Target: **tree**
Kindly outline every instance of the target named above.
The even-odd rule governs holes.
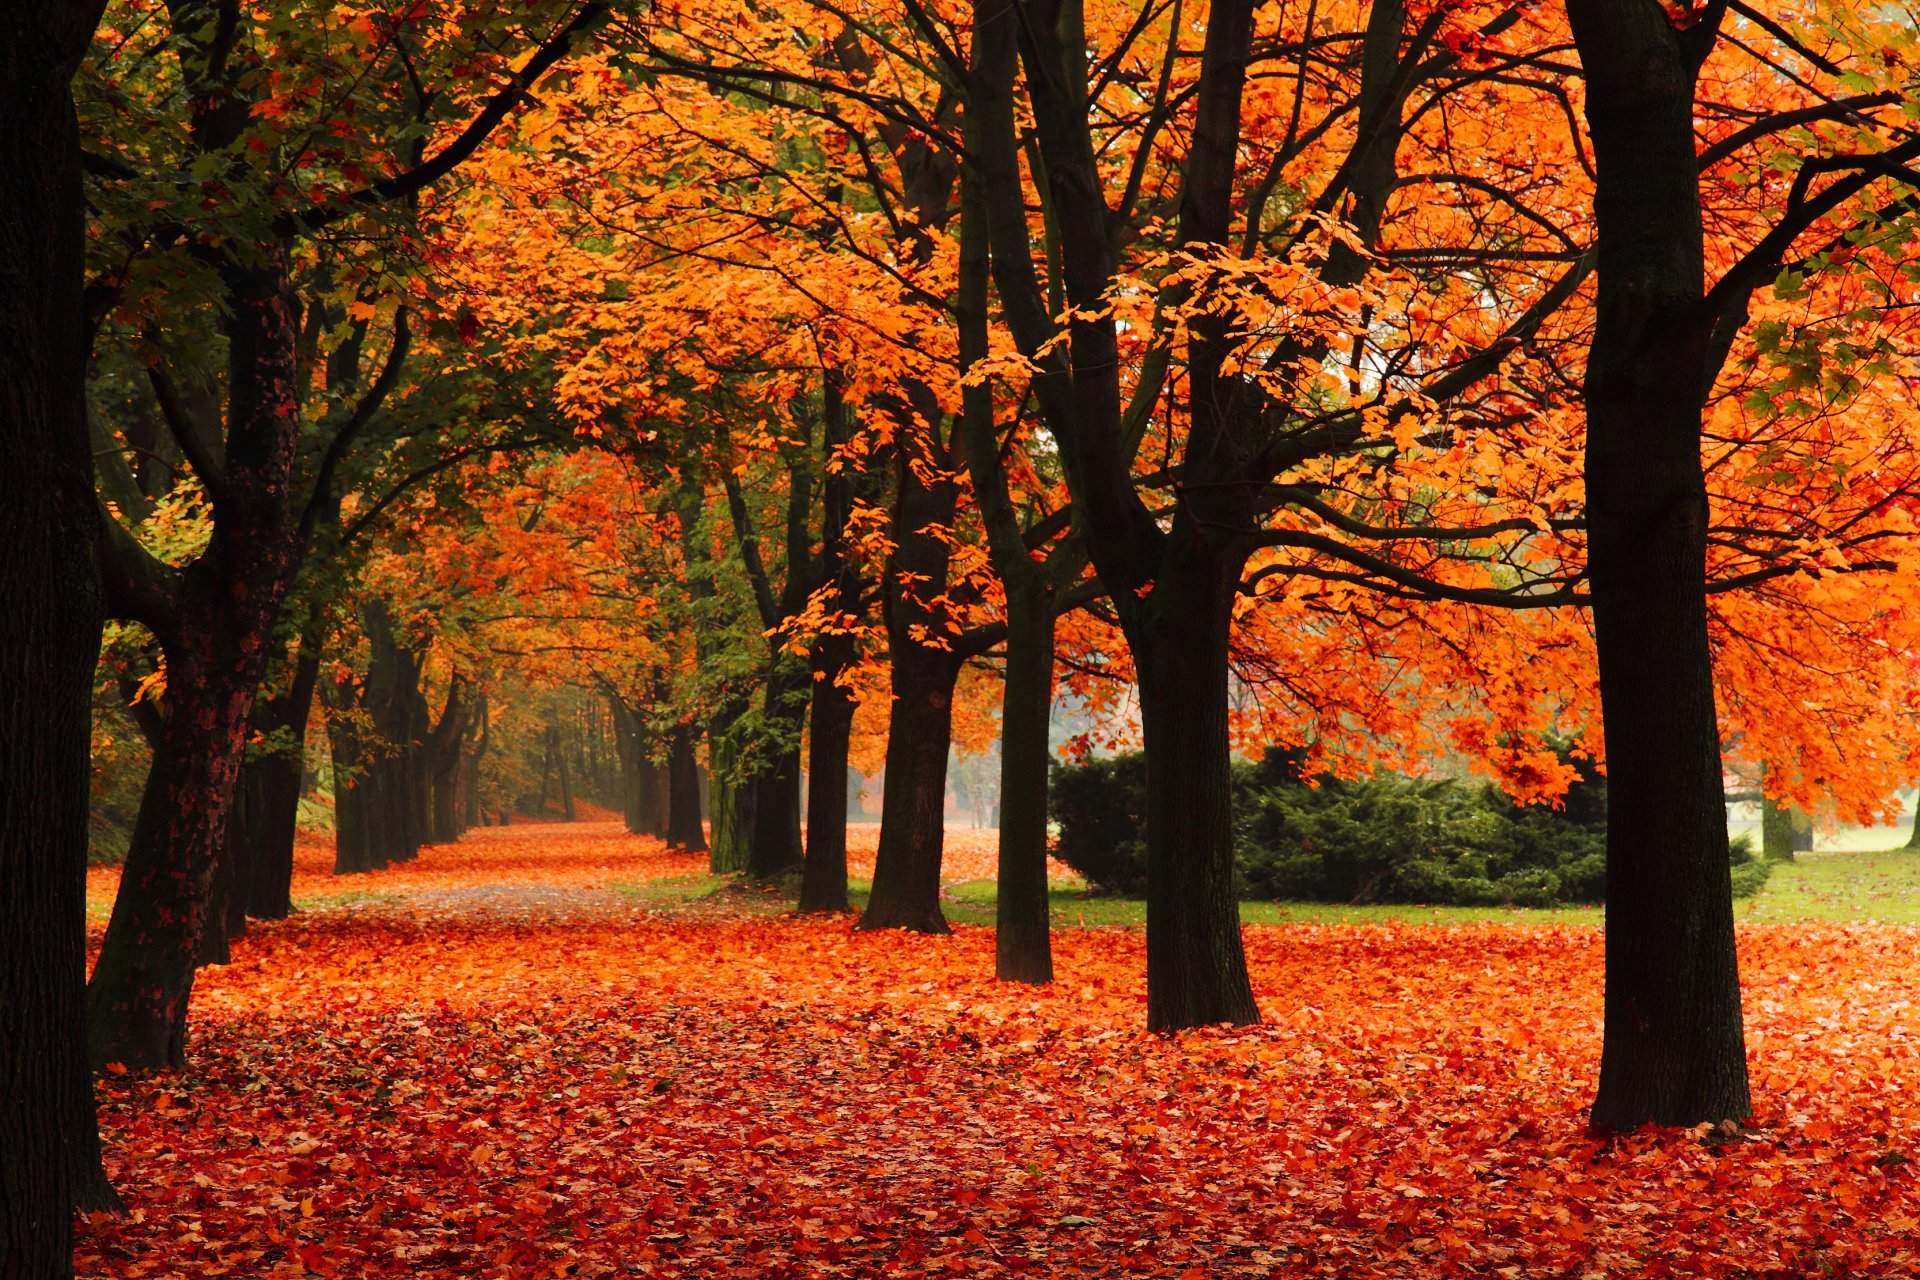
[[[219,332],[201,335],[224,355],[224,369],[193,368],[183,321],[162,343],[148,324],[136,347],[164,421],[212,505],[213,527],[207,547],[182,566],[156,558],[117,520],[108,520],[102,576],[113,615],[146,624],[167,654],[168,705],[120,890],[89,988],[89,1045],[94,1062],[151,1068],[182,1064],[186,1004],[211,921],[225,921],[224,904],[214,902],[254,695],[269,658],[271,633],[313,532],[302,511],[327,500],[324,483],[301,495],[294,476],[308,438],[302,403],[312,345],[301,323],[321,313],[302,306],[303,249],[325,228],[390,204],[400,207],[463,161],[547,70],[606,15],[596,2],[571,12],[478,104],[453,138],[428,158],[423,150],[439,96],[423,87],[409,58],[421,36],[402,21],[383,31],[292,14],[244,16],[184,2],[169,11],[165,42],[186,93],[151,85],[159,103],[185,103],[183,166],[210,174],[189,205],[204,199],[242,230],[153,224],[137,210],[104,240],[135,247],[110,263],[99,285],[102,305],[138,309],[148,244],[170,246],[196,286],[221,299]],[[354,79],[371,97],[354,123],[372,122],[372,137],[344,128],[365,150],[302,150],[287,83],[261,74],[257,60],[272,48],[289,60],[305,55],[316,78],[337,61],[359,61],[363,41],[376,46],[384,75]],[[315,469],[321,480],[372,415],[350,406],[326,416]],[[404,311],[391,322],[386,366],[396,372],[409,344]],[[312,182],[329,198],[323,207],[305,206],[299,195]],[[106,166],[117,180],[142,178],[135,165],[116,161]],[[465,66],[470,49],[438,48],[451,66]],[[375,407],[393,379],[379,376],[366,392]],[[138,162],[155,137],[175,136],[158,129],[128,153]],[[360,162],[391,175],[367,183]]]
[[[1886,225],[1888,209],[1848,215],[1849,202],[1887,178],[1910,190],[1917,177],[1903,166],[1920,151],[1920,140],[1903,121],[1870,118],[1887,98],[1859,97],[1758,114],[1704,150],[1696,146],[1697,95],[1729,5],[1717,2],[1682,20],[1652,3],[1605,7],[1578,0],[1568,6],[1588,85],[1587,115],[1595,149],[1599,260],[1598,314],[1586,376],[1589,561],[1609,770],[1607,990],[1601,1077],[1590,1120],[1599,1130],[1744,1119],[1750,1109],[1730,897],[1724,866],[1724,801],[1706,601],[1711,517],[1701,458],[1703,412],[1762,286],[1791,297],[1795,270],[1818,270],[1841,245]],[[1858,120],[1867,112],[1860,152],[1812,156],[1798,166],[1779,205],[1764,203],[1754,238],[1723,270],[1710,284],[1701,171],[1760,139],[1812,119]],[[1841,68],[1745,7],[1741,9],[1790,53],[1841,79]],[[1812,260],[1789,258],[1802,236],[1836,214]]]
[[[57,1280],[71,1275],[71,1209],[107,1207],[113,1201],[103,1173],[84,1043],[84,883],[88,822],[87,760],[93,663],[100,644],[103,605],[93,560],[99,531],[93,496],[85,402],[84,231],[80,143],[70,85],[102,7],[82,4],[53,10],[13,9],[0,21],[0,110],[10,125],[0,143],[0,412],[0,441],[19,487],[0,508],[0,535],[8,551],[0,575],[6,606],[0,613],[0,1041],[0,1273],[23,1280]]]

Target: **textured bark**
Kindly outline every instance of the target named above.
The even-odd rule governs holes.
[[[1034,561],[1010,496],[990,383],[981,381],[963,388],[963,440],[973,492],[988,536],[989,556],[1005,591],[1006,657],[1002,704],[996,911],[996,978],[1042,984],[1052,980],[1047,852],[1048,738],[1051,718],[1055,603],[1060,578],[1083,567],[1084,559],[1071,549],[1056,549],[1044,566]],[[969,111],[965,124],[969,150],[977,158],[962,171],[960,255],[956,308],[962,366],[970,369],[989,356],[990,223],[987,197],[990,184],[978,161],[990,151],[985,120]],[[1004,99],[1011,94],[1014,69],[1014,35],[1009,24],[986,21],[975,31],[971,70],[975,95]]]
[[[822,636],[813,647],[804,863],[797,910],[803,914],[848,911],[846,832],[850,778],[848,763],[855,699],[838,681],[857,660],[857,646],[849,635]],[[840,371],[828,369],[822,378],[822,534],[818,564],[819,582],[833,588],[832,604],[847,625],[863,611],[861,571],[848,553],[848,532],[856,491],[855,478],[839,453],[854,434]]]
[[[71,1275],[71,1205],[93,1210],[114,1204],[100,1162],[94,1103],[84,1046],[84,913],[91,685],[104,608],[93,557],[99,536],[84,396],[83,234],[80,153],[69,84],[101,9],[97,3],[64,7],[14,6],[0,17],[0,110],[9,125],[0,142],[0,447],[9,463],[8,497],[0,509],[0,717],[0,1274],[11,1280],[62,1280]]]
[[[214,893],[228,839],[231,806],[248,729],[248,714],[259,672],[236,646],[222,643],[191,665],[176,652],[169,664],[169,702],[103,945],[89,985],[89,1047],[95,1069],[114,1063],[141,1070],[184,1066],[186,1009],[195,969],[202,959],[222,959],[220,912],[226,902]]]
[[[1172,1030],[1221,1022],[1255,1023],[1260,1019],[1247,974],[1234,885],[1227,653],[1238,560],[1195,554],[1154,588],[1147,613],[1128,630],[1136,666],[1146,753],[1146,812],[1148,863],[1147,939],[1150,954],[1161,958],[1148,966],[1148,1025],[1153,1030]]]
[[[431,808],[428,838],[435,843],[450,843],[459,840],[465,827],[461,796],[466,734],[471,715],[471,703],[465,682],[456,671],[451,679],[441,715],[426,735],[422,753],[425,762],[431,799]]]
[[[747,871],[756,795],[754,778],[746,775],[741,749],[735,737],[737,716],[746,708],[723,710],[709,722],[707,796],[711,820],[709,869],[716,875]]]
[[[1039,363],[1034,395],[1058,442],[1074,503],[1075,524],[1117,609],[1138,673],[1148,760],[1148,1021],[1156,1029],[1258,1019],[1245,968],[1233,895],[1226,739],[1226,640],[1236,576],[1255,543],[1254,495],[1265,478],[1258,442],[1262,421],[1239,379],[1220,372],[1230,346],[1220,318],[1202,314],[1190,321],[1186,360],[1190,427],[1182,453],[1180,503],[1164,528],[1136,493],[1115,329],[1100,304],[1116,277],[1118,240],[1085,104],[1089,75],[1082,6],[1074,0],[1046,0],[1026,15],[997,0],[984,0],[976,11],[975,46],[981,57],[975,154],[1000,295],[1017,343]],[[1254,6],[1247,0],[1219,0],[1210,7],[1179,204],[1179,241],[1197,256],[1221,251],[1229,242],[1241,104]],[[1033,137],[1044,163],[1060,268],[1055,282],[1078,313],[1066,325],[1067,344],[1056,344],[1053,306],[1034,275],[1006,48],[1017,39],[1026,64]]]
[[[800,824],[801,782],[801,733],[807,709],[808,670],[790,660],[782,664],[776,657],[773,674],[768,679],[764,693],[773,740],[786,745],[776,748],[756,779],[751,836],[748,843],[747,874],[759,879],[777,879],[802,868],[804,853]]]
[[[329,687],[327,727],[335,798],[335,875],[362,873],[374,869],[368,834],[369,791],[377,785],[368,767],[357,711],[358,695],[351,681],[343,677]]]
[[[797,911],[803,914],[839,912],[849,910],[846,833],[850,738],[856,704],[851,692],[824,675],[814,685],[809,744],[806,847]],[[824,670],[833,668],[833,656],[815,653]],[[823,651],[836,640],[829,640],[818,647]],[[841,644],[850,653],[851,644]]]
[[[1051,593],[1036,583],[1017,590],[1010,587],[1007,598],[1008,623],[1001,723],[1001,765],[996,917],[996,978],[1044,985],[1053,979],[1050,939],[1050,902],[1047,875],[1049,738],[1053,692],[1054,605]]]
[[[168,708],[115,906],[89,988],[89,1046],[96,1067],[115,1061],[138,1070],[182,1065],[185,1009],[209,911],[208,895],[228,832],[229,811],[247,739],[249,714],[267,662],[272,628],[297,564],[299,542],[288,493],[300,419],[295,396],[297,321],[284,245],[260,245],[254,266],[228,270],[228,439],[214,529],[207,550],[178,574],[165,606],[146,608],[125,559],[106,561],[109,589],[134,602],[124,613],[152,625],[168,653]]]
[[[281,741],[282,748],[248,757],[241,769],[240,796],[243,826],[250,853],[246,898],[247,914],[258,919],[284,919],[292,913],[290,893],[299,804],[305,776],[304,742],[318,680],[321,658],[321,627],[316,618],[303,629],[288,685],[256,704],[252,719],[256,731]]]
[[[920,403],[911,412],[912,427],[896,437],[895,488],[891,527],[893,545],[882,575],[882,605],[888,638],[892,699],[888,722],[884,796],[872,894],[858,926],[863,930],[894,927],[941,933],[950,930],[939,905],[939,880],[944,840],[944,808],[954,686],[964,659],[954,648],[953,629],[943,601],[953,557],[944,533],[955,519],[960,485],[947,469],[937,427],[938,408]]]
[[[951,735],[952,697],[961,662],[949,653],[917,645],[896,651],[891,665],[893,702],[889,718],[881,828],[871,895],[857,927],[863,930],[902,928],[920,932],[943,933],[951,931],[939,904],[947,772]]]
[[[706,852],[708,847],[700,811],[701,781],[694,750],[694,731],[690,725],[681,725],[675,729],[670,746],[669,759],[669,809],[666,841],[669,846],[689,852]]]
[[[1693,122],[1694,74],[1713,38],[1712,22],[1678,33],[1655,0],[1616,4],[1574,0],[1569,7],[1588,82],[1587,111],[1597,163],[1598,299],[1586,385],[1589,566],[1608,767],[1606,986],[1601,1072],[1590,1121],[1598,1130],[1743,1119],[1750,1111],[1726,844],[1724,796],[1704,591],[1708,503],[1700,457],[1701,414],[1718,363],[1704,315],[1705,265]]]

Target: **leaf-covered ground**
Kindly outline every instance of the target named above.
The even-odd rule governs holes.
[[[482,830],[407,867],[357,880],[361,900],[341,902],[309,849],[296,895],[337,904],[258,931],[199,981],[191,1073],[104,1083],[108,1163],[133,1213],[82,1224],[78,1269],[85,1276],[707,1276],[1018,1275],[1199,1276],[1909,1276],[1920,1273],[1920,1055],[1914,1038],[1920,959],[1913,932],[1884,926],[1743,926],[1749,1037],[1759,1109],[1756,1140],[1715,1147],[1672,1130],[1601,1146],[1583,1136],[1580,1113],[1597,1063],[1600,934],[1585,928],[1285,925],[1247,931],[1266,1026],[1161,1039],[1142,1033],[1143,940],[1128,929],[1063,930],[1055,939],[1060,982],[1045,992],[992,983],[992,933],[963,925],[951,939],[854,934],[845,920],[806,920],[609,891],[616,884],[684,879],[705,866],[605,825]]]

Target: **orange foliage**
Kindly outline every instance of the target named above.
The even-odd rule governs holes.
[[[1139,1032],[1143,939],[1128,930],[1066,930],[1055,939],[1060,981],[1047,990],[991,982],[992,932],[962,926],[951,939],[857,934],[842,920],[647,913],[588,895],[577,913],[540,917],[432,902],[307,913],[237,944],[235,962],[200,977],[195,1078],[105,1079],[108,1166],[140,1206],[129,1218],[83,1223],[77,1264],[83,1276],[487,1276],[1000,1274],[1457,1276],[1913,1274],[1920,1265],[1920,1193],[1908,1154],[1920,1140],[1920,1048],[1909,1023],[1920,972],[1907,932],[1891,928],[1744,928],[1740,943],[1760,1114],[1755,1139],[1714,1149],[1687,1132],[1651,1131],[1604,1147],[1582,1135],[1582,1115],[1598,1050],[1601,934],[1588,928],[1286,926],[1249,929],[1248,950],[1267,1025],[1159,1039]],[[597,825],[491,830],[395,872],[335,883],[390,889],[535,879],[555,892],[695,861]]]

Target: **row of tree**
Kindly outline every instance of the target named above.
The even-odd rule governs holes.
[[[66,1203],[104,1204],[87,1069],[179,1065],[194,974],[253,915],[283,914],[308,720],[318,704],[332,749],[342,870],[379,866],[474,821],[489,691],[508,678],[594,689],[611,715],[629,825],[756,877],[801,873],[801,910],[844,909],[849,761],[887,778],[868,926],[944,930],[938,895],[950,744],[1000,735],[1000,977],[1049,979],[1045,867],[1048,716],[1063,683],[1123,738],[1136,710],[1147,761],[1148,1025],[1257,1021],[1232,894],[1231,753],[1237,743],[1299,743],[1315,768],[1411,764],[1444,745],[1535,797],[1570,780],[1543,732],[1579,735],[1609,769],[1608,986],[1597,1126],[1740,1119],[1749,1112],[1725,852],[1721,743],[1765,763],[1768,795],[1872,809],[1916,771],[1907,621],[1916,451],[1907,409],[1914,132],[1898,21],[1836,5],[1787,23],[1748,3],[1519,6],[1064,0],[858,7],[573,5],[565,13],[180,4],[6,19],[0,81],[13,120],[0,177],[0,421],[26,486],[10,505],[0,700],[0,1255],[26,1276],[63,1275]],[[118,900],[82,1001],[87,712],[103,617],[117,620],[109,673],[134,696],[153,758]]]

